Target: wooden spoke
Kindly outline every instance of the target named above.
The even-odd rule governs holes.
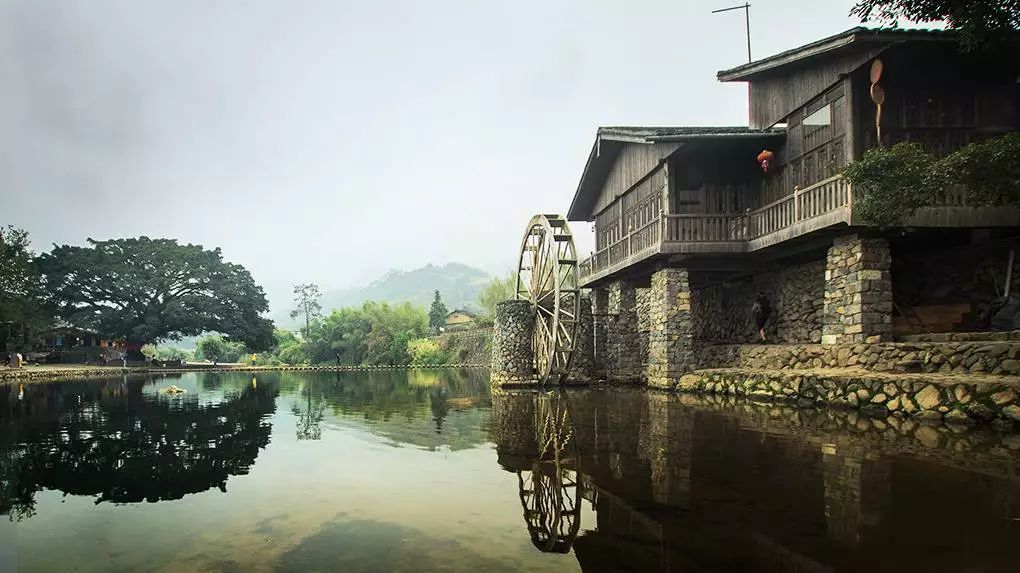
[[[568,373],[577,335],[577,318],[579,314],[578,275],[576,251],[568,224],[565,219],[557,215],[536,215],[529,223],[522,242],[517,277],[517,298],[530,301],[533,307],[535,322],[533,341],[535,374],[540,383],[560,384]]]

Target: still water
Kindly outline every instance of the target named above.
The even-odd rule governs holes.
[[[559,393],[490,391],[486,375],[478,370],[344,374],[268,373],[257,376],[221,373],[0,387],[0,571],[898,571],[1015,571],[1020,543],[1020,436],[859,418],[854,415],[619,389]],[[172,397],[160,390],[174,384],[188,393]]]

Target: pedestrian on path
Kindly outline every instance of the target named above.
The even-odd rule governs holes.
[[[765,329],[769,318],[772,313],[772,309],[771,304],[764,292],[759,292],[755,300],[751,310],[756,329],[762,343],[766,343],[767,341]]]

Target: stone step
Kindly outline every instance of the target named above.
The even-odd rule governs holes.
[[[986,374],[976,375],[885,373],[849,368],[827,369],[781,370],[734,368],[698,369],[681,377],[673,388],[680,392],[734,395],[769,400],[790,401],[805,405],[827,405],[860,409],[872,415],[910,416],[956,423],[991,422],[1010,427],[1020,420],[1020,377]]]

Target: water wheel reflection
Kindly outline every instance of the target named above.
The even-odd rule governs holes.
[[[576,458],[570,454],[573,444],[573,434],[565,399],[559,395],[540,395],[535,397],[534,414],[535,439],[538,447],[538,459],[533,462],[530,469],[517,471],[520,498],[526,523],[532,542],[541,552],[568,553],[578,533],[580,525],[581,495],[576,467],[569,469],[576,464]]]

